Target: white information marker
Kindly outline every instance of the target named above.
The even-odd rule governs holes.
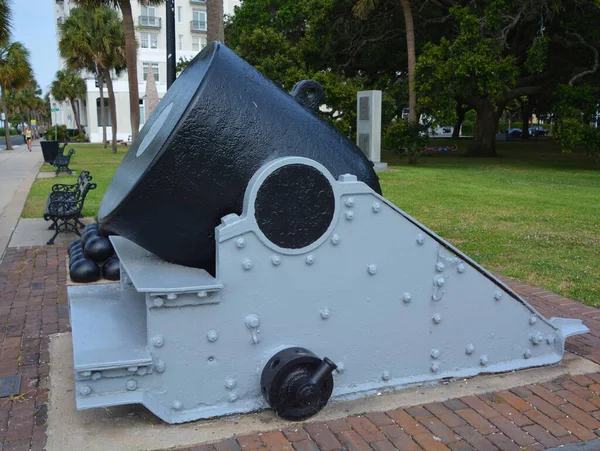
[[[357,127],[356,142],[368,159],[374,163],[374,169],[379,172],[387,170],[387,163],[381,163],[381,123],[382,101],[382,92],[378,90],[373,90],[369,91],[359,91],[357,97]]]

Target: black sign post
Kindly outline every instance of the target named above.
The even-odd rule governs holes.
[[[166,0],[166,52],[167,60],[166,58],[167,66],[167,90],[172,84],[176,77],[176,58],[175,35],[175,0]]]

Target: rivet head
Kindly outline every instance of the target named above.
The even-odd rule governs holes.
[[[382,380],[386,381],[390,380],[391,376],[390,372],[388,370],[384,370],[382,373],[382,377],[381,375]]]
[[[481,366],[487,366],[488,362],[488,359],[486,355],[482,355],[484,356],[481,356],[480,361]]]
[[[244,248],[246,244],[246,242],[245,238],[241,237],[236,240],[236,247],[242,249],[240,248]]]
[[[129,372],[135,372],[139,369],[138,368],[137,366],[130,366],[132,367],[128,367],[127,370]]]
[[[142,376],[146,375],[148,370],[147,367],[141,367],[136,371],[136,375],[141,376]]]
[[[472,344],[468,344],[465,349],[465,352],[468,356],[469,355],[473,354],[474,350],[474,345]]]
[[[403,294],[402,298],[403,302],[407,304],[411,302],[412,298],[411,294],[407,292]]]
[[[307,265],[311,265],[314,264],[315,260],[315,259],[314,255],[310,254],[311,255],[306,256],[305,261]]]
[[[137,384],[135,380],[128,380],[126,384],[126,387],[128,391],[133,391],[137,388]]]
[[[321,318],[325,320],[326,318],[327,320],[330,316],[330,310],[327,308],[325,308],[320,311]]]
[[[416,238],[416,241],[419,245],[423,245],[425,241],[425,237],[422,233],[418,234]]]
[[[80,376],[85,377],[90,377],[92,373],[91,371],[83,371],[79,373]]]
[[[461,274],[465,272],[466,268],[464,264],[465,263],[461,263],[457,265],[457,269],[458,273],[462,273]]]
[[[554,344],[555,340],[555,336],[551,334],[547,336],[546,341],[548,345],[550,345]]]
[[[91,388],[87,385],[82,385],[79,390],[80,394],[86,396],[90,394],[91,392]]]
[[[526,360],[527,359],[531,358],[531,351],[528,349],[526,349],[523,354],[523,356]]]
[[[374,202],[372,205],[372,209],[374,213],[379,213],[381,210],[381,204],[378,202]]]
[[[217,341],[218,337],[218,332],[215,330],[210,330],[207,334],[207,339],[209,342],[213,342]]]
[[[433,359],[438,359],[440,355],[440,350],[435,348],[431,350],[430,355]]]
[[[260,324],[260,320],[257,314],[250,314],[245,317],[245,323],[248,328],[257,328]]]
[[[229,390],[231,390],[236,387],[237,383],[236,379],[232,378],[228,378],[225,382],[225,387]]]
[[[171,293],[167,295],[167,300],[172,301],[176,300],[177,298],[177,294]]]
[[[164,339],[162,335],[155,335],[152,339],[152,343],[154,347],[162,347],[164,344]]]
[[[378,269],[376,264],[370,264],[367,266],[367,270],[370,275],[374,275],[376,274]]]
[[[345,216],[347,220],[353,220],[354,216],[354,212],[353,211],[350,211],[346,212]]]
[[[336,245],[340,243],[340,236],[337,234],[333,234],[331,237],[331,243],[334,245]]]
[[[242,266],[244,270],[249,270],[252,268],[253,264],[251,260],[247,258],[242,261]]]
[[[94,380],[98,380],[102,378],[102,376],[101,372],[94,372],[93,374],[92,372],[91,379]]]
[[[235,392],[231,392],[229,395],[229,401],[232,402],[236,402],[238,400],[238,396]]]
[[[536,332],[538,333],[532,333],[530,336],[530,341],[535,345],[539,345],[544,339],[543,334],[540,332]]]
[[[155,368],[158,373],[163,373],[165,370],[165,362],[161,360],[158,360],[155,365]]]
[[[530,325],[534,325],[537,321],[537,317],[535,316],[531,316],[529,322]]]
[[[336,371],[339,375],[340,374],[344,373],[345,369],[345,364],[343,362],[339,362],[335,365],[337,366]]]
[[[154,306],[156,307],[160,307],[164,306],[165,302],[163,298],[161,297],[155,297],[154,300]]]
[[[183,403],[179,400],[174,400],[172,404],[172,408],[175,410],[181,410],[183,407]]]
[[[439,324],[442,320],[442,318],[440,314],[436,314],[432,317],[432,321],[436,324]]]
[[[352,197],[350,197],[346,199],[345,204],[348,207],[353,207],[355,204],[355,199]]]
[[[279,266],[281,263],[281,257],[277,255],[275,255],[271,257],[271,261],[272,265],[277,266]]]
[[[431,364],[430,368],[431,372],[436,373],[439,371],[440,367],[439,363],[437,362],[435,362]]]
[[[441,287],[445,284],[445,280],[444,277],[438,276],[439,277],[435,277],[434,282],[437,287]]]
[[[494,299],[497,301],[501,300],[502,296],[502,292],[498,291],[496,291],[494,295]]]
[[[445,270],[445,266],[444,263],[440,262],[439,262],[437,263],[436,264],[436,271],[439,272],[443,272]]]

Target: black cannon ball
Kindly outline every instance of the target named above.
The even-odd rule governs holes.
[[[82,247],[85,248],[86,243],[92,238],[98,236],[98,234],[97,230],[90,230],[82,234],[81,240],[82,244]]]
[[[97,223],[93,223],[85,226],[83,231],[84,233],[90,230],[98,230],[99,224]]]
[[[105,262],[102,268],[102,275],[104,279],[116,281],[120,279],[120,262],[118,257],[114,256]]]
[[[68,249],[70,253],[73,249],[77,248],[77,246],[81,246],[81,239],[76,239],[70,243]]]
[[[80,255],[83,255],[83,248],[82,250],[79,246],[78,248],[73,250],[69,255],[69,259],[72,260],[76,257]]]
[[[89,258],[98,263],[102,263],[109,258],[114,255],[114,249],[111,243],[108,238],[100,236],[96,236],[89,239],[85,245],[84,254]]]
[[[71,267],[70,277],[73,282],[80,283],[88,283],[95,282],[99,280],[101,276],[101,269],[96,263],[91,260],[84,258],[74,263]]]
[[[82,252],[73,257],[69,259],[69,269],[72,270],[74,264],[79,261],[83,259],[85,259],[85,257]]]

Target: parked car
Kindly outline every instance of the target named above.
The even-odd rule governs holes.
[[[507,130],[506,133],[516,138],[521,137],[522,134],[522,130],[517,128],[511,128]]]
[[[530,128],[529,129],[529,133],[530,135],[535,137],[540,136],[546,136],[549,134],[549,130],[547,130],[543,127],[538,125],[539,126],[534,126]]]

